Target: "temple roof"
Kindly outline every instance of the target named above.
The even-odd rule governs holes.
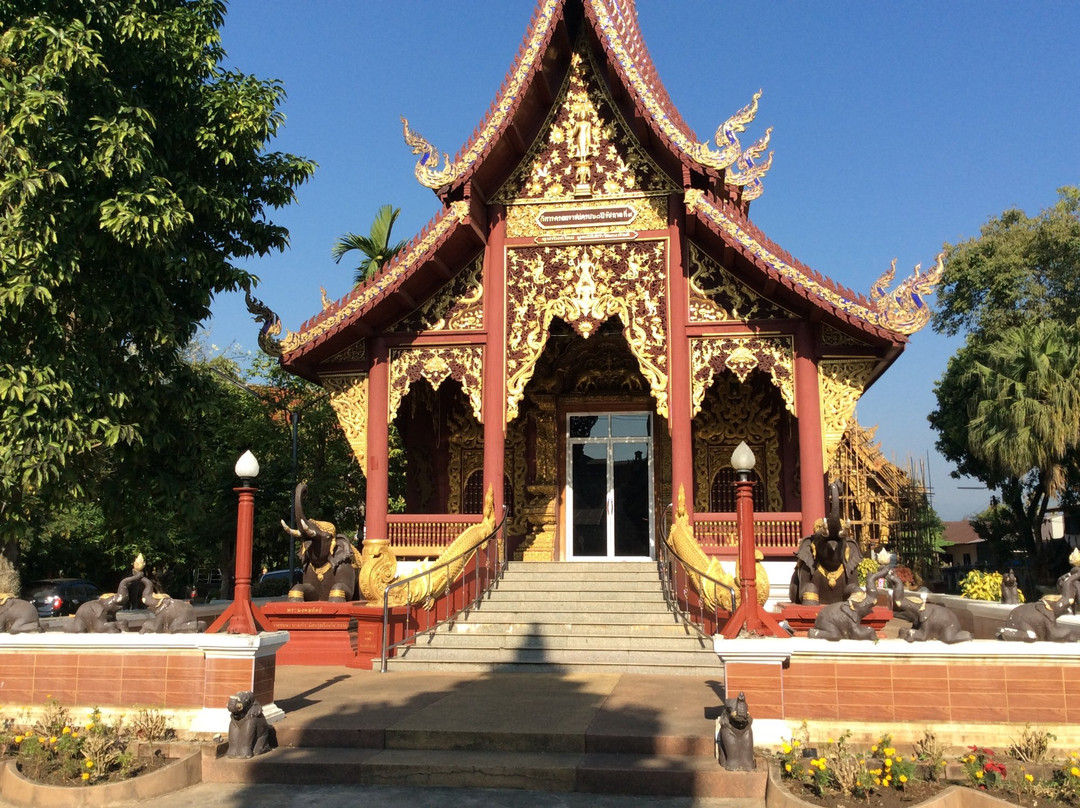
[[[751,274],[758,273],[761,288],[779,288],[791,300],[803,299],[832,324],[860,334],[896,355],[911,333],[924,326],[930,314],[922,297],[933,289],[941,270],[940,264],[924,276],[916,273],[890,291],[894,270],[889,270],[875,283],[868,298],[835,283],[789,256],[748,220],[749,202],[762,193],[762,178],[771,164],[772,154],[762,160],[770,132],[745,149],[737,137],[755,117],[759,94],[717,128],[713,145],[699,139],[678,112],[661,81],[641,35],[633,0],[539,0],[530,27],[498,94],[484,118],[452,161],[405,124],[405,138],[419,158],[414,171],[419,181],[436,192],[445,207],[390,265],[335,303],[324,303],[324,310],[280,341],[284,363],[296,373],[315,379],[315,366],[359,339],[387,327],[436,291],[487,244],[487,198],[506,181],[543,127],[569,67],[574,42],[583,34],[624,117],[632,123],[655,162],[683,189],[688,235],[735,251]]]

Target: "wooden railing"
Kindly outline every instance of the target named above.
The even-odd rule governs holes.
[[[754,514],[754,525],[755,545],[765,555],[788,555],[798,548],[801,538],[801,512],[760,512]],[[711,554],[721,548],[734,550],[738,546],[735,513],[699,513],[694,515],[693,522],[694,535],[705,551]]]
[[[448,546],[470,525],[478,524],[482,518],[482,514],[389,514],[387,518],[388,537],[391,547],[398,556],[423,556],[438,555],[442,549]]]

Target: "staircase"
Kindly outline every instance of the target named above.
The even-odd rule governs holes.
[[[461,671],[503,671],[682,674],[718,677],[723,673],[709,639],[685,623],[666,605],[655,562],[510,562],[503,578],[479,606],[429,635],[418,637],[414,645],[400,649],[388,663],[388,671],[440,672]]]

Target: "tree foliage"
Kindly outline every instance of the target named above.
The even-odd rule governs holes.
[[[957,475],[970,475],[1001,491],[1002,500],[994,518],[1000,533],[1008,533],[1023,551],[1038,553],[1041,522],[1052,497],[1069,498],[1080,480],[1080,260],[1080,188],[1062,188],[1057,204],[1032,217],[1013,209],[986,223],[979,238],[946,247],[945,269],[934,328],[949,335],[964,334],[966,343],[950,360],[935,388],[938,405],[928,418],[938,434],[937,448],[957,465]]]
[[[154,463],[188,440],[185,416],[203,417],[207,382],[182,356],[216,294],[249,286],[254,278],[233,261],[285,248],[288,233],[268,218],[269,211],[292,202],[295,188],[312,174],[314,163],[266,148],[281,125],[282,85],[225,69],[219,34],[225,4],[209,0],[0,0],[0,248],[0,310],[7,338],[0,342],[0,528],[7,550],[46,512],[69,507],[71,497],[90,492],[98,481],[137,474],[159,475]],[[166,465],[180,479],[188,479],[187,469]],[[162,501],[171,494],[167,480],[156,495]]]
[[[400,213],[400,209],[396,209],[389,205],[384,205],[378,211],[367,236],[349,233],[339,238],[332,248],[332,256],[336,264],[349,252],[355,250],[363,256],[355,270],[354,285],[360,285],[393,260],[407,245],[407,241],[401,241],[391,245],[391,232],[394,224]]]

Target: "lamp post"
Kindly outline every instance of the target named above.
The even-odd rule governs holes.
[[[750,477],[757,460],[745,441],[739,444],[731,458],[731,462],[736,471],[736,521],[739,543],[739,604],[721,631],[722,636],[732,640],[743,629],[752,634],[780,637],[790,636],[779,625],[774,617],[759,604],[757,598],[753,497],[754,482]]]
[[[237,523],[234,585],[233,600],[226,609],[207,630],[207,634],[220,632],[228,622],[228,633],[239,634],[256,634],[260,631],[275,631],[251,600],[251,577],[253,534],[254,491],[258,490],[250,484],[259,473],[259,462],[249,450],[244,453],[235,464],[234,471],[240,479],[240,486],[233,489],[239,496]]]

